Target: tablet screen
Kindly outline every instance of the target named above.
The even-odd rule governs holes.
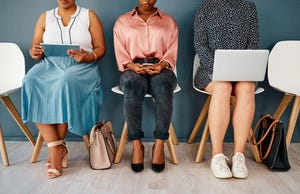
[[[67,51],[71,49],[75,50],[79,50],[80,48],[81,47],[77,44],[55,44],[41,43],[41,45],[44,51],[44,55],[47,56],[68,56]]]

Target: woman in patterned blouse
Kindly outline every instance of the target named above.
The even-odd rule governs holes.
[[[194,23],[194,44],[196,52],[200,59],[200,66],[195,77],[195,83],[197,87],[211,93],[211,99],[208,117],[209,126],[212,145],[212,153],[211,168],[215,176],[219,178],[228,178],[232,177],[241,178],[245,178],[249,175],[245,162],[244,152],[247,140],[253,119],[255,110],[255,82],[236,82],[212,81],[214,53],[216,49],[259,49],[259,38],[257,12],[255,4],[249,1],[243,0],[205,0],[198,8]],[[236,104],[232,114],[232,123],[234,130],[234,145],[231,171],[226,162],[229,159],[224,155],[222,146],[230,118],[230,98],[232,94],[236,97]]]

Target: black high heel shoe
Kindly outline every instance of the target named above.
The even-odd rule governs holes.
[[[157,164],[152,162],[152,168],[153,171],[158,173],[162,172],[165,168],[165,162],[161,163],[162,164]],[[155,143],[152,148],[152,160],[153,162],[153,156],[154,152],[153,152],[155,145]]]
[[[144,162],[140,163],[137,163],[135,164],[131,162],[131,168],[134,172],[138,172],[137,173],[142,171],[144,168]],[[144,159],[144,145],[142,145],[143,157]],[[132,154],[133,156],[133,153]]]

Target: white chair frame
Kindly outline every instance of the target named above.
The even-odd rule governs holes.
[[[24,56],[17,44],[13,43],[9,43],[1,42],[0,45],[0,68],[1,66],[0,75],[1,80],[0,85],[0,98],[2,102],[29,141],[34,147],[35,143],[35,140],[30,131],[27,127],[23,122],[20,116],[18,111],[11,100],[9,95],[21,88],[23,79],[25,75],[25,61]],[[9,162],[6,148],[5,144],[2,130],[0,125],[0,149],[3,162],[3,165],[8,166]]]
[[[288,106],[294,98],[294,103],[291,111],[288,125],[286,133],[286,140],[287,150],[289,147],[298,117],[300,108],[300,57],[299,53],[300,49],[300,40],[288,41],[281,41],[275,44],[270,53],[269,59],[268,70],[268,79],[270,86],[279,91],[283,92],[284,94],[280,103],[273,114],[273,118],[280,119],[282,115],[285,111]]]

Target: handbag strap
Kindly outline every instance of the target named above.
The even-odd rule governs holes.
[[[274,140],[275,134],[275,130],[274,130],[276,126],[280,121],[278,119],[274,119],[272,123],[270,125],[266,131],[262,136],[258,142],[256,142],[255,135],[257,130],[261,123],[262,122],[267,118],[272,118],[271,115],[267,114],[268,115],[264,115],[257,123],[253,132],[253,134],[251,138],[251,143],[255,145],[259,145],[260,147],[260,149],[259,150],[261,159],[264,160],[269,154]],[[262,154],[262,143],[270,132],[272,132],[272,136],[267,150],[264,156]]]
[[[258,145],[262,143],[262,142],[265,138],[267,134],[267,133],[264,134],[266,135],[262,137],[259,141],[259,142],[256,141],[255,136],[258,129],[262,121],[266,118],[272,118],[271,115],[267,114],[268,115],[265,115],[259,119],[259,121],[257,122],[252,134],[251,139],[251,143],[254,145]],[[272,125],[274,122],[271,124]]]

